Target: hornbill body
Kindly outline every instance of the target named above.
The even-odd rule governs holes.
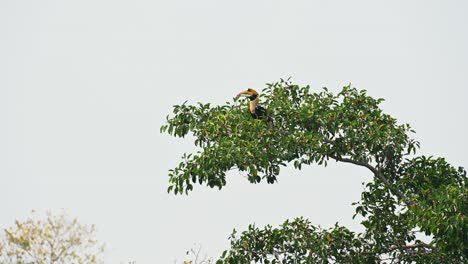
[[[267,116],[267,110],[259,104],[259,96],[258,92],[253,89],[250,88],[245,91],[240,92],[237,96],[238,97],[245,97],[249,98],[250,101],[249,106],[250,112],[253,118],[256,119],[265,118],[269,119]]]

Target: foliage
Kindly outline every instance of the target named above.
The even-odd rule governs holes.
[[[238,101],[213,107],[209,104],[190,105],[186,103],[174,106],[174,111],[160,130],[181,138],[191,132],[195,137],[195,145],[201,149],[193,154],[184,154],[179,165],[168,173],[170,185],[167,191],[177,194],[188,193],[196,183],[221,188],[226,185],[226,172],[235,168],[246,172],[250,182],[258,183],[265,179],[268,183],[275,183],[282,167],[291,162],[297,170],[314,163],[326,166],[330,160],[348,163],[367,168],[374,175],[374,180],[367,184],[361,200],[356,203],[356,215],[364,217],[362,223],[367,230],[361,234],[356,234],[339,225],[325,231],[313,226],[307,221],[301,218],[285,222],[278,230],[268,226],[261,230],[253,226],[239,236],[231,237],[231,249],[225,252],[218,262],[223,263],[280,263],[325,263],[331,260],[340,263],[372,263],[386,259],[403,263],[419,262],[446,263],[466,261],[468,253],[467,214],[468,209],[466,171],[462,168],[454,168],[442,158],[415,156],[419,143],[409,136],[414,132],[408,124],[398,124],[396,119],[384,113],[379,106],[383,99],[375,99],[367,95],[366,91],[347,86],[335,95],[326,88],[314,93],[309,86],[301,87],[282,80],[268,85],[262,93],[262,103],[268,110],[268,118],[273,122],[251,119],[247,107]],[[428,244],[419,239],[418,232],[427,235],[431,240]]]
[[[65,212],[55,215],[48,212],[43,220],[35,217],[31,217],[23,221],[16,221],[14,226],[4,229],[4,233],[0,241],[0,263],[8,264],[13,263],[24,264],[33,263],[37,264],[84,263],[88,264],[95,263],[102,263],[100,255],[103,251],[103,245],[101,245],[94,239],[95,233],[95,227],[79,223],[77,219],[70,218]]]

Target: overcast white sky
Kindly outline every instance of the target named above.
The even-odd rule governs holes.
[[[244,230],[250,223],[278,225],[286,219],[301,216],[309,217],[313,223],[328,227],[338,222],[359,231],[359,224],[351,219],[354,210],[350,204],[359,199],[363,182],[372,179],[366,170],[342,164],[333,164],[326,168],[312,166],[301,171],[283,170],[276,185],[251,185],[238,173],[230,173],[227,186],[222,192],[198,185],[189,196],[167,195],[167,171],[177,165],[181,155],[194,149],[191,140],[176,139],[158,132],[173,105],[185,101],[223,103],[247,87],[262,88],[264,83],[292,76],[294,81],[317,88],[327,86],[334,92],[350,82],[359,89],[367,89],[372,96],[385,98],[384,109],[400,121],[410,123],[418,133],[414,136],[423,144],[420,153],[445,157],[454,165],[466,166],[468,144],[466,139],[468,107],[466,103],[468,75],[468,1],[458,1],[186,1],[0,1],[0,227],[11,226],[14,219],[27,217],[32,208],[40,212],[65,208],[83,222],[97,224],[100,240],[107,243],[106,263],[172,263],[176,259],[181,260],[194,243],[202,244],[204,252],[216,258],[228,245],[228,237],[233,228]]]

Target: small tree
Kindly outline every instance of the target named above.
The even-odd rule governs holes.
[[[104,246],[98,243],[94,238],[96,229],[94,225],[87,225],[79,223],[77,219],[70,218],[65,212],[55,215],[47,211],[45,219],[39,219],[33,216],[23,221],[15,220],[15,225],[9,228],[4,229],[4,233],[0,237],[0,263],[5,264],[27,264],[31,263],[38,264],[49,264],[102,263],[100,254],[104,251]]]
[[[268,85],[262,95],[262,103],[269,111],[268,121],[252,119],[246,107],[236,101],[213,107],[209,104],[187,105],[175,105],[173,115],[161,129],[176,137],[183,137],[190,132],[195,136],[195,145],[202,149],[194,154],[184,155],[180,164],[169,172],[169,191],[177,194],[188,193],[196,183],[221,188],[226,185],[226,172],[234,168],[246,172],[250,183],[259,183],[264,180],[271,184],[275,183],[282,167],[289,163],[299,170],[305,165],[316,164],[325,166],[331,161],[346,163],[366,168],[373,176],[373,181],[368,183],[360,201],[356,203],[356,215],[362,216],[365,232],[358,234],[339,225],[328,229],[322,229],[314,226],[307,220],[300,218],[285,222],[278,228],[267,227],[260,229],[252,225],[239,236],[234,233],[231,238],[231,248],[223,253],[218,263],[352,263],[374,263],[386,260],[398,263],[463,263],[468,261],[468,191],[465,170],[461,167],[455,168],[442,158],[415,156],[419,143],[409,136],[414,132],[408,124],[398,124],[396,119],[385,113],[378,106],[384,99],[375,99],[367,95],[365,90],[360,91],[348,85],[335,95],[326,88],[317,92],[312,92],[309,86],[301,87],[282,80]],[[430,242],[422,242],[420,233],[429,237]]]

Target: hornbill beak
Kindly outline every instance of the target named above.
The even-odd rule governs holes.
[[[246,90],[241,92],[238,94],[237,94],[236,98],[243,97],[250,97],[256,95],[258,96],[258,93],[253,89],[250,88]]]

